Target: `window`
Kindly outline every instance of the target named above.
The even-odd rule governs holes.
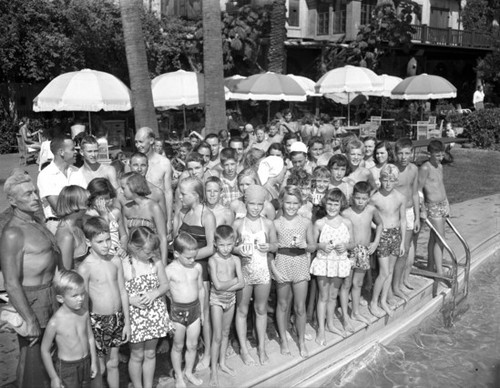
[[[377,0],[362,0],[361,5],[361,25],[366,25],[370,23],[372,15],[377,3]]]
[[[330,15],[330,9],[328,4],[320,3],[319,3],[317,7],[317,35],[328,35],[329,33]]]
[[[337,2],[335,4],[333,20],[333,33],[345,33],[346,29],[346,0],[341,0],[339,5],[339,2]]]
[[[299,27],[299,16],[300,0],[289,0],[288,11],[288,25],[292,27]]]

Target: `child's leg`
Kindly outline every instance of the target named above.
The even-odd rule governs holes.
[[[131,381],[134,387],[142,387],[142,368],[144,360],[144,352],[145,342],[141,342],[139,343],[130,343],[130,356],[128,366],[128,370]]]
[[[238,338],[240,345],[240,355],[243,361],[247,365],[253,365],[256,363],[251,356],[250,356],[246,341],[247,339],[247,319],[248,311],[250,300],[253,290],[253,285],[246,285],[242,290],[237,291],[237,296],[236,325],[236,329]]]
[[[193,375],[193,371],[197,350],[199,337],[201,329],[201,321],[202,320],[198,319],[189,325],[186,330],[186,344],[185,363],[185,367],[184,374],[187,380],[193,384],[197,386],[201,385],[203,381]]]
[[[438,274],[442,275],[443,273],[442,261],[443,257],[443,246],[441,242],[437,236],[431,231],[430,236],[428,248],[429,260],[428,266],[432,263],[430,270],[435,270]],[[445,237],[445,218],[429,218],[429,220],[443,238]],[[431,262],[431,256],[433,259]]]
[[[342,285],[340,289],[340,302],[342,313],[342,320],[344,329],[348,331],[352,331],[353,329],[349,321],[348,309],[349,295],[350,291],[352,287],[352,279],[354,271],[353,268],[350,273],[343,281]]]
[[[258,354],[260,361],[261,365],[267,364],[269,359],[265,351],[265,340],[267,325],[267,301],[270,293],[271,283],[266,284],[260,284],[255,286],[254,297],[254,310],[256,314],[256,328],[258,339]]]
[[[289,295],[291,292],[291,283],[277,283],[276,286],[277,294],[277,298],[276,317],[277,325],[280,341],[281,354],[285,355],[289,355],[291,354],[288,346],[288,342],[286,336],[286,332],[288,324]]]
[[[210,307],[209,303],[210,287],[210,281],[204,281],[203,284],[205,291],[204,312],[204,322],[202,328],[203,332],[204,352],[203,356],[199,363],[198,367],[199,369],[208,368],[210,364],[211,345],[212,337],[212,332],[210,316]]]
[[[235,371],[226,365],[226,354],[228,346],[229,338],[229,334],[235,311],[235,307],[234,305],[227,310],[223,312],[222,319],[222,337],[220,349],[219,364],[222,371],[231,375],[231,376],[235,376]]]
[[[153,382],[156,363],[156,347],[159,339],[152,339],[146,341],[144,347],[144,359],[142,367],[143,381],[143,388],[153,388]]]
[[[317,280],[319,293],[316,311],[317,311],[318,327],[316,342],[321,345],[326,346],[325,331],[326,307],[328,302],[329,296],[330,283],[327,277],[323,276],[317,276]]]
[[[211,367],[210,386],[219,386],[218,375],[219,355],[222,359],[226,353],[221,353],[222,330],[222,323],[223,311],[221,306],[215,305],[211,305],[210,308],[211,312],[212,328],[211,360]]]
[[[394,269],[395,264],[397,259],[395,256],[391,255],[389,256],[388,267],[389,273],[385,281],[383,286],[381,295],[380,304],[383,310],[390,316],[394,313],[387,303],[387,299],[389,291],[391,287]]]
[[[352,308],[351,317],[356,320],[360,321],[367,324],[370,324],[370,321],[361,314],[360,315],[359,309],[361,294],[361,292],[366,271],[359,269],[355,269],[353,272],[351,293],[352,297]]]
[[[118,355],[119,351],[119,347],[110,348],[109,354],[108,354],[106,362],[107,380],[109,388],[119,388],[119,371],[118,369],[119,359]]]
[[[344,333],[340,331],[335,327],[334,323],[335,313],[337,305],[337,300],[339,292],[345,278],[333,277],[328,279],[331,283],[329,291],[329,297],[327,305],[327,315],[326,319],[327,323],[327,330],[335,334],[342,336],[344,336]]]
[[[307,310],[307,320],[311,323],[314,321],[315,315],[314,313],[317,302],[317,296],[318,292],[317,283],[315,277],[316,276],[311,275],[311,280],[309,283],[308,301]]]
[[[401,288],[403,284],[404,279],[404,275],[410,258],[409,252],[412,241],[413,235],[413,230],[406,230],[404,245],[405,250],[404,255],[397,258],[394,269],[394,273],[392,283],[392,287],[394,295],[407,301],[407,295],[402,292]]]
[[[414,287],[409,281],[409,276],[411,272],[413,265],[415,261],[416,249],[418,238],[419,233],[412,233],[412,237],[410,245],[408,251],[408,255],[406,263],[406,265],[403,277],[403,285],[408,289],[413,291]]]
[[[174,332],[173,345],[171,351],[171,360],[172,364],[175,374],[176,387],[185,387],[184,376],[182,369],[182,354],[184,347],[185,341],[186,327],[183,325],[173,321],[175,331]]]
[[[379,269],[379,273],[375,281],[373,290],[372,297],[370,304],[370,312],[375,316],[380,317],[384,315],[384,311],[383,311],[378,307],[380,294],[381,296],[382,289],[389,275],[389,257],[378,257]]]
[[[308,286],[308,281],[303,281],[293,284],[294,309],[295,319],[295,324],[297,329],[299,341],[299,347],[300,355],[304,358],[308,357],[308,352],[305,345],[305,333],[306,321],[307,319],[305,305],[307,296]]]

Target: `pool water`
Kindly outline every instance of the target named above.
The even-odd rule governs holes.
[[[471,277],[468,299],[459,305],[457,315],[451,328],[445,327],[443,313],[436,313],[417,327],[401,335],[387,346],[378,344],[344,368],[327,382],[322,387],[466,387],[500,387],[500,252],[496,252],[475,271]]]

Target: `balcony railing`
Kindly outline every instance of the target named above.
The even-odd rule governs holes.
[[[492,35],[487,33],[472,32],[447,28],[442,28],[430,27],[424,24],[425,25],[412,25],[416,31],[413,35],[413,40],[426,44],[436,45],[451,46],[478,48],[492,48],[493,39]]]

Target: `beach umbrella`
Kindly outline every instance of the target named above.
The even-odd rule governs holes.
[[[58,111],[84,111],[89,112],[89,126],[90,124],[90,112],[105,111],[127,111],[132,108],[131,101],[131,91],[121,80],[109,73],[88,69],[61,74],[55,78],[37,95],[33,101],[33,109],[35,112]]]
[[[350,102],[358,93],[377,92],[382,91],[383,85],[381,79],[372,71],[366,68],[348,65],[343,67],[333,69],[324,74],[317,82],[315,86],[317,93],[321,93],[327,97],[333,94],[346,93],[348,101],[348,125],[350,125]]]
[[[402,81],[391,91],[391,99],[414,100],[422,100],[437,99],[456,98],[457,88],[444,78],[439,76],[426,74],[426,73],[406,78]]]
[[[382,97],[381,102],[381,116],[383,116],[384,102],[384,97],[391,97],[391,93],[394,88],[402,81],[402,78],[385,74],[379,76],[383,84],[382,91],[368,92],[364,94],[371,96],[375,96]]]
[[[317,93],[315,89],[315,81],[303,76],[301,76],[295,75],[291,74],[286,75],[291,78],[297,82],[304,90],[305,91],[307,96],[316,97],[321,97],[322,95],[321,93]]]

